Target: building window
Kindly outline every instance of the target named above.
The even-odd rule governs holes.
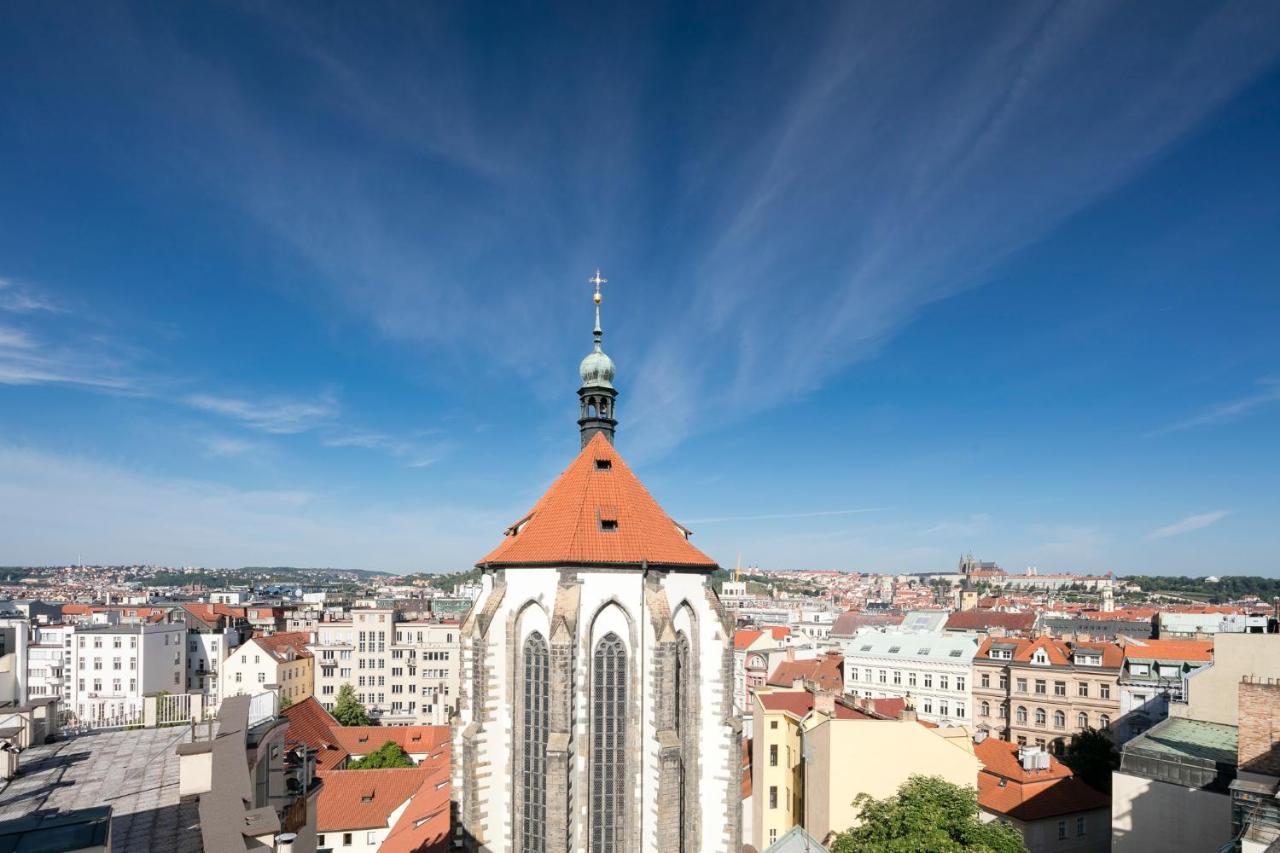
[[[342,842],[344,846],[350,846],[352,843],[353,833],[343,833]]]
[[[770,786],[769,791],[769,809],[776,809],[778,804],[778,789],[776,785],[774,786]]]
[[[1058,839],[1063,840],[1067,838],[1067,821],[1064,819],[1058,821]]]
[[[1028,713],[1025,706],[1019,706],[1016,710],[1016,722],[1020,724],[1026,724],[1028,719]]]
[[[1082,697],[1089,697],[1089,686],[1087,682],[1078,682],[1078,695]]]
[[[1003,691],[1008,689],[1009,683],[1009,678],[1007,674],[1001,674],[999,678],[999,689]]]
[[[980,686],[984,688],[990,688],[990,678],[989,674],[984,672],[980,676]]]
[[[923,687],[930,689],[932,688],[932,683],[933,679],[931,673],[925,673],[923,677]]]
[[[966,688],[966,679],[962,676],[957,676],[956,681],[956,690],[960,692],[964,692]]]
[[[549,653],[546,641],[539,632],[534,632],[526,639],[523,649],[523,667],[524,675],[522,716],[523,738],[521,793],[522,821],[521,829],[522,841],[521,850],[527,853],[542,853],[545,847],[546,779],[546,755],[549,727],[548,713],[549,703]]]
[[[1084,712],[1080,712],[1077,717],[1077,728],[1084,729],[1088,727],[1088,715]]]
[[[939,689],[945,690],[949,689],[949,677],[946,675],[939,675]]]
[[[1006,702],[1001,702],[999,711],[1001,719],[1008,719],[1008,706]]]
[[[1020,735],[1016,737],[1017,744],[1024,747],[1027,743],[1027,739],[1024,735]]]
[[[1066,721],[1066,716],[1064,712],[1060,710],[1054,711],[1054,727],[1057,729],[1065,729]]]
[[[1037,726],[1042,727],[1046,725],[1046,711],[1042,708],[1037,708],[1035,711],[1035,722]]]
[[[770,729],[775,730],[778,728],[778,720],[770,720]]]
[[[1066,682],[1059,681],[1055,681],[1054,687],[1055,687],[1055,696],[1067,696]]]
[[[1083,837],[1086,833],[1086,819],[1083,815],[1076,818],[1076,833],[1077,837]]]
[[[887,670],[879,670],[878,674],[880,683],[887,683]]]
[[[776,767],[778,763],[778,746],[774,744],[769,746],[769,766]]]
[[[1099,718],[1099,724],[1101,729],[1105,730],[1109,730],[1111,721],[1108,715],[1102,714]]]
[[[1110,685],[1105,683],[1100,685],[1100,698],[1106,699],[1110,699],[1111,695]]]
[[[901,671],[894,670],[893,673],[893,683],[896,685],[901,685],[902,681],[902,675]]]
[[[985,717],[990,717],[990,705],[988,701],[984,701],[980,703],[980,716]]]
[[[1035,682],[1035,693],[1038,695],[1046,695],[1046,681],[1038,678]]]
[[[917,686],[917,673],[913,671],[908,672],[908,686],[913,687]]]
[[[1022,693],[1024,694],[1028,692],[1028,680],[1025,678],[1016,678],[1016,689],[1018,693]]]
[[[775,827],[769,830],[769,840],[771,845],[777,841],[778,831]]]
[[[590,809],[590,853],[617,853],[624,841],[625,777],[625,737],[627,690],[627,667],[626,652],[621,640],[615,633],[609,633],[598,642],[594,655],[592,691],[592,767]]]

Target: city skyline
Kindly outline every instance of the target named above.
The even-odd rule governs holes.
[[[662,504],[721,565],[917,572],[946,570],[965,551],[1019,570],[1272,576],[1280,404],[1280,252],[1271,238],[1280,219],[1280,10],[1233,4],[1167,10],[1157,30],[1138,7],[989,8],[875,20],[857,6],[799,21],[758,11],[727,22],[675,4],[642,20],[592,11],[571,22],[515,9],[504,26],[471,9],[305,17],[283,8],[87,9],[74,20],[51,9],[2,14],[0,95],[0,524],[0,564],[321,565],[395,571],[464,569],[485,554],[559,473],[577,445],[576,364],[591,347],[591,271],[605,272],[604,345],[618,366],[618,446]]]

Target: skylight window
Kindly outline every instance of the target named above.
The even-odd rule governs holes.
[[[617,519],[600,518],[600,530],[603,532],[616,532],[618,528],[618,523]]]
[[[900,651],[900,646],[894,646],[889,648],[888,653],[891,654],[898,654]]]
[[[918,650],[917,654],[923,656],[928,655],[931,650],[929,647],[923,647]]]
[[[612,460],[605,458],[599,458],[595,460],[595,465],[597,470],[608,471],[612,469]]]
[[[861,647],[860,651],[862,652],[866,652],[871,651],[872,647],[872,645],[865,645]]]
[[[949,652],[951,657],[961,657],[963,651],[959,649],[954,649]]]

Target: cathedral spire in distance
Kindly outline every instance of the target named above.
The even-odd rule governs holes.
[[[607,282],[598,268],[588,282],[594,285],[595,320],[593,349],[580,364],[581,385],[578,392],[580,400],[580,416],[578,423],[580,428],[581,446],[585,447],[596,433],[603,433],[606,439],[612,443],[616,424],[614,416],[617,392],[613,385],[615,371],[614,362],[602,351],[602,331],[600,319],[600,307],[602,302],[601,285]]]

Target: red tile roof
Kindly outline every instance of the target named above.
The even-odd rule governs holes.
[[[979,804],[984,810],[1023,821],[1031,821],[1110,807],[1110,797],[1075,778],[1071,770],[1050,754],[1048,770],[1024,771],[1018,758],[1018,745],[989,737],[974,746],[975,754],[984,765],[978,776]]]
[[[374,751],[389,741],[395,743],[409,754],[435,753],[448,749],[451,735],[449,726],[374,726],[342,727],[335,724],[331,729],[332,736],[336,743],[349,753],[362,756]]]
[[[780,711],[790,713],[797,717],[802,717],[813,708],[813,694],[806,690],[793,690],[755,694],[766,711]],[[875,718],[870,715],[837,702],[835,706],[835,718],[840,719],[860,719],[867,720]]]
[[[1211,661],[1213,656],[1214,641],[1208,641],[1173,639],[1137,639],[1127,638],[1124,647],[1124,657],[1143,660],[1171,660],[1205,662]]]
[[[989,637],[983,641],[975,656],[976,659],[990,659],[989,654],[993,645],[1007,646],[1012,643],[1014,647],[1012,658],[1014,662],[1026,663],[1031,661],[1037,650],[1043,649],[1048,660],[1053,666],[1067,666],[1072,664],[1073,653],[1077,651],[1086,651],[1101,654],[1101,667],[1120,668],[1123,658],[1123,649],[1119,644],[1108,642],[1073,642],[1047,637],[1039,637],[1034,639]]]
[[[602,433],[595,436],[534,506],[528,515],[509,528],[502,543],[478,563],[505,566],[639,564],[690,566],[713,569],[718,565],[689,542],[686,531],[665,513]],[[613,523],[614,529],[605,529],[605,522]]]
[[[836,637],[853,637],[862,627],[870,627],[902,624],[905,614],[899,612],[891,613],[869,613],[853,611],[847,611],[837,616],[830,633]]]
[[[325,775],[318,800],[317,811],[317,832],[327,832],[385,828],[392,813],[414,795],[438,770],[433,767],[365,770],[334,770]]]
[[[288,660],[291,652],[294,658],[309,658],[313,655],[305,646],[310,640],[309,632],[284,632],[261,636],[257,636],[252,639],[258,646],[278,660]]]
[[[317,773],[322,774],[339,766],[349,757],[349,752],[339,744],[334,732],[342,729],[337,722],[314,697],[309,697],[284,709],[280,714],[289,721],[288,737],[316,750]]]
[[[447,763],[434,769],[412,799],[386,838],[378,849],[378,853],[446,853],[450,844],[450,774]]]
[[[763,633],[762,631],[749,629],[745,630],[740,629],[734,632],[734,646],[736,650],[744,650],[751,646]]]
[[[839,692],[843,691],[843,657],[837,653],[828,653],[817,659],[784,661],[779,664],[766,682],[771,686],[792,687],[796,681],[813,681],[822,689]]]
[[[945,625],[947,630],[962,631],[977,631],[999,628],[1009,631],[1029,632],[1035,623],[1036,616],[1035,612],[1010,612],[980,609],[952,612]]]

